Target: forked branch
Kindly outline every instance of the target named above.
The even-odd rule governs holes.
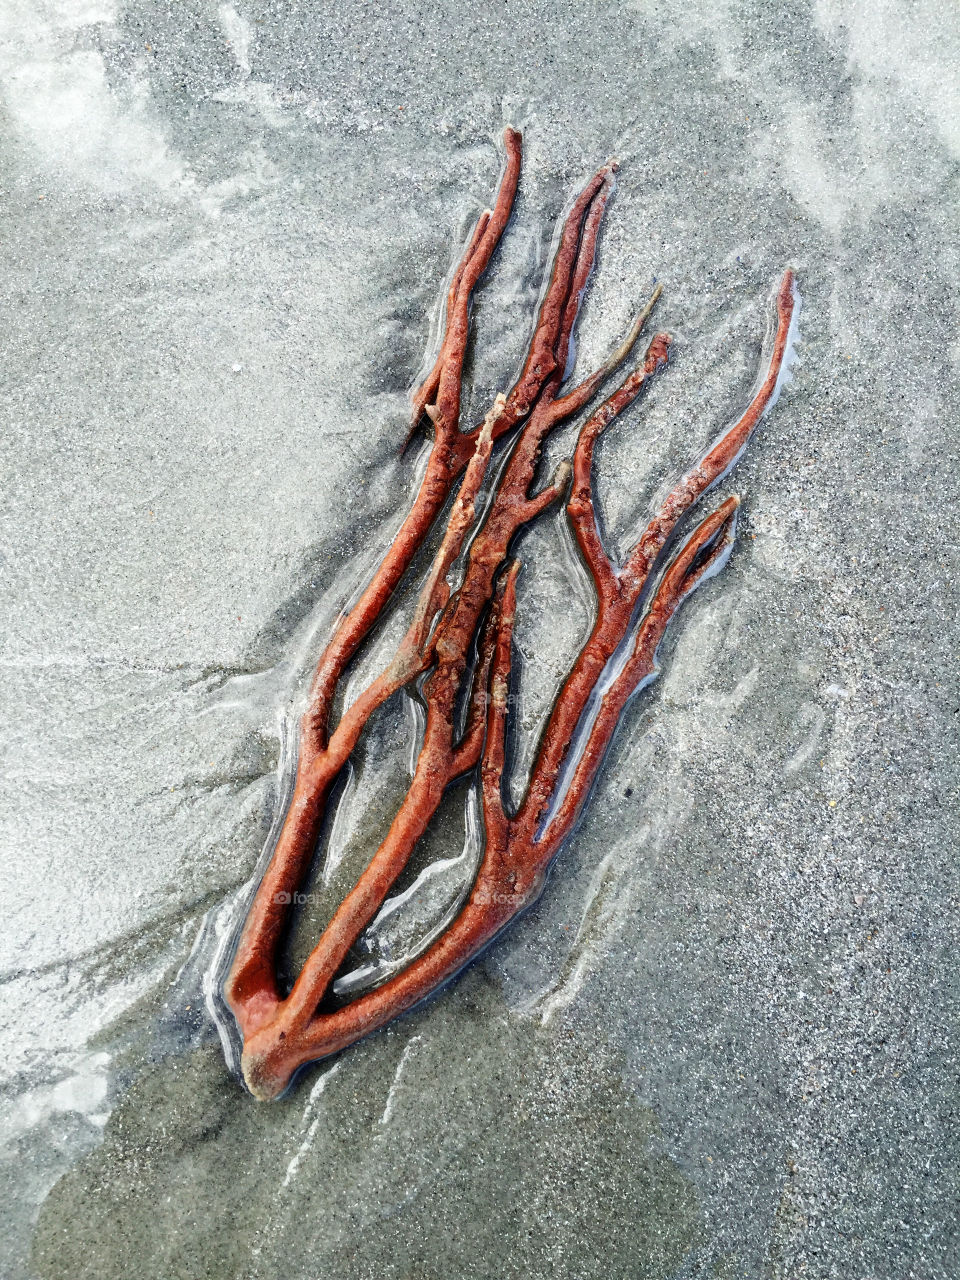
[[[562,223],[549,279],[520,375],[512,389],[497,397],[480,427],[461,431],[460,408],[471,299],[509,220],[520,174],[521,135],[509,128],[504,135],[506,162],[494,208],[480,216],[448,288],[444,329],[434,366],[413,395],[413,425],[431,421],[434,438],[423,481],[404,522],[357,604],[339,621],[319,661],[301,734],[294,794],[275,848],[243,926],[224,992],[243,1036],[242,1074],[255,1097],[277,1097],[302,1065],[336,1052],[428,996],[473,958],[541,890],[547,869],[581,813],[624,709],[638,688],[655,676],[658,646],[683,600],[724,562],[732,546],[738,498],[730,497],[702,521],[664,564],[678,523],[732,466],[776,396],[784,371],[796,295],[792,273],[785,273],[777,298],[777,327],[768,370],[749,407],[674,487],[619,568],[604,547],[596,515],[593,476],[595,446],[600,436],[634,403],[668,361],[670,339],[656,333],[639,364],[585,421],[571,458],[539,492],[534,483],[546,437],[584,409],[631,352],[660,293],[659,286],[619,346],[600,367],[566,389],[573,336],[614,178],[613,164],[602,167],[574,200]],[[281,991],[277,974],[291,897],[310,868],[331,789],[376,707],[416,680],[426,707],[425,729],[413,777],[386,836],[334,913],[289,991]],[[598,596],[595,622],[554,704],[521,804],[512,815],[503,799],[519,563],[510,550],[519,531],[561,500]],[[473,886],[449,926],[411,962],[376,987],[339,1006],[331,999],[333,984],[351,949],[383,905],[453,780],[475,772],[484,817],[485,843]],[[348,664],[386,606],[462,475],[440,543],[417,597],[413,617],[391,660],[332,725],[333,698]],[[495,443],[509,434],[509,452],[478,515]],[[466,700],[465,725],[458,731],[459,706]]]

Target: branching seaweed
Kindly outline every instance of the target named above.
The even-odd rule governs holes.
[[[700,498],[730,470],[775,396],[783,370],[795,300],[793,272],[785,272],[777,297],[777,328],[768,371],[746,411],[677,483],[618,568],[603,545],[594,507],[593,459],[596,442],[668,362],[670,338],[657,332],[637,365],[581,426],[571,460],[560,465],[548,486],[534,492],[540,452],[549,433],[581,412],[631,354],[660,292],[659,286],[617,349],[593,374],[568,387],[568,357],[616,167],[608,163],[590,179],[563,219],[550,276],[520,375],[510,391],[498,395],[480,427],[461,431],[461,399],[472,295],[510,219],[521,169],[521,134],[505,130],[506,161],[494,207],[480,216],[449,286],[443,333],[435,364],[413,395],[412,430],[430,423],[434,441],[420,489],[395,539],[354,606],[338,621],[319,661],[301,728],[295,787],[275,849],[250,906],[224,990],[243,1038],[242,1073],[254,1097],[267,1100],[282,1093],[300,1066],[339,1051],[428,997],[474,958],[542,889],[549,866],[576,824],[627,702],[657,671],[657,649],[680,604],[730,554],[739,498],[728,497],[674,548],[676,527]],[[416,681],[426,705],[425,729],[413,777],[386,836],[334,913],[288,993],[282,993],[277,972],[292,899],[312,866],[328,799],[372,713],[394,694]],[[598,596],[593,627],[557,696],[519,806],[511,813],[502,794],[519,562],[509,553],[516,534],[549,507],[562,503]],[[347,1002],[333,1006],[328,993],[350,950],[381,908],[452,782],[475,773],[482,801],[484,848],[471,891],[448,926],[403,969]],[[420,590],[409,626],[385,668],[333,723],[334,697],[349,663],[382,614],[434,523],[446,508],[459,480],[440,544]],[[477,507],[495,443],[508,435],[510,452],[481,517]],[[458,710],[466,700],[466,724],[458,732]],[[462,561],[458,584],[449,580]]]

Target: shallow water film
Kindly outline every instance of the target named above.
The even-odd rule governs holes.
[[[959,13],[947,2],[736,3],[278,4],[0,0],[3,270],[2,763],[0,1153],[5,1207],[0,1276],[455,1280],[460,1277],[775,1277],[952,1280],[960,1271],[957,1107],[957,425],[960,420]],[[470,426],[511,383],[536,314],[556,221],[591,172],[613,155],[620,165],[577,334],[578,371],[605,360],[657,282],[665,288],[652,326],[673,335],[669,370],[598,446],[594,472],[605,540],[622,557],[674,479],[747,404],[768,349],[771,289],[789,264],[803,296],[788,383],[714,503],[734,490],[744,498],[730,562],[685,605],[661,650],[662,676],[629,706],[582,822],[562,851],[540,901],[436,999],[301,1075],[280,1102],[259,1105],[242,1087],[220,985],[238,911],[287,799],[305,690],[317,652],[398,528],[425,463],[423,432],[406,449],[410,394],[437,334],[444,283],[500,173],[504,125],[524,131],[524,171],[512,222],[476,294],[462,420]],[[559,507],[523,534],[507,795],[519,802],[547,714],[592,622],[593,592]],[[415,698],[385,704],[354,753],[284,949],[290,979],[380,839],[407,787],[423,714]],[[440,928],[468,886],[484,842],[476,792],[453,787],[395,891],[337,980],[343,998],[394,971]],[[349,676],[348,700],[398,641],[388,619]],[[549,442],[542,476],[571,453],[575,426]]]

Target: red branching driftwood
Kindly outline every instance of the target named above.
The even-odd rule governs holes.
[[[603,547],[594,508],[592,472],[596,441],[667,363],[670,338],[658,332],[637,366],[584,423],[572,454],[546,487],[534,492],[535,475],[545,437],[582,410],[631,352],[658,295],[659,287],[617,350],[594,373],[567,389],[568,355],[616,167],[605,165],[589,180],[563,220],[550,277],[521,372],[510,392],[498,396],[480,427],[461,431],[460,404],[472,295],[509,221],[520,175],[521,135],[507,128],[505,166],[493,210],[481,214],[449,286],[443,335],[433,369],[413,394],[413,429],[429,419],[434,438],[422,484],[398,534],[356,604],[339,620],[318,664],[301,730],[296,782],[283,827],[242,929],[224,991],[243,1038],[242,1073],[253,1095],[264,1100],[280,1095],[301,1066],[342,1049],[426,998],[459,971],[540,893],[550,864],[577,821],[622,713],[633,693],[656,674],[657,647],[681,602],[724,561],[732,543],[738,499],[731,495],[671,552],[673,534],[684,515],[733,465],[774,398],[784,364],[795,294],[792,272],[785,273],[777,297],[777,327],[768,372],[748,408],[674,487],[619,569]],[[423,740],[410,786],[385,838],[331,919],[289,991],[281,991],[277,971],[291,900],[312,864],[329,794],[371,714],[395,692],[419,679],[427,708]],[[516,532],[565,497],[567,516],[597,592],[596,620],[553,706],[521,804],[512,814],[503,800],[503,779],[518,565],[509,553]],[[471,892],[448,927],[404,969],[339,1007],[327,998],[339,969],[400,875],[451,782],[476,770],[486,836],[482,858]],[[337,685],[450,498],[459,479],[442,539],[422,586],[409,627],[389,664],[332,724]],[[477,504],[495,444],[509,434],[513,443],[477,530]],[[458,728],[458,709],[469,686],[466,723]],[[459,584],[451,587],[450,574],[462,559]]]

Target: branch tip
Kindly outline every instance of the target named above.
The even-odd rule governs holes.
[[[558,497],[566,493],[570,485],[573,474],[573,464],[572,459],[564,458],[558,465],[554,473],[551,488],[556,491]]]

